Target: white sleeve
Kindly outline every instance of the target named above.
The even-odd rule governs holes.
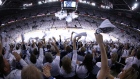
[[[58,64],[60,63],[60,56],[56,56],[56,58],[52,61]]]
[[[23,59],[19,59],[21,60],[19,61],[23,68],[24,67],[28,66],[28,65]]]
[[[31,64],[31,61],[29,60],[30,56],[30,53],[28,51],[26,58],[25,57],[25,61],[27,64]]]
[[[35,47],[38,51],[39,50],[37,46],[36,45],[35,43]]]
[[[4,54],[4,58],[8,59],[9,52],[10,48],[10,46],[6,46],[5,50],[6,48],[6,53]]]
[[[131,60],[130,56],[129,58],[126,58],[125,63],[127,64],[132,61],[129,60]]]
[[[37,60],[37,64],[39,62],[43,62],[44,55],[43,52],[43,48],[40,48],[39,51],[39,56]]]
[[[24,34],[22,32],[21,37],[23,43],[24,41]]]
[[[77,57],[77,50],[73,50],[73,52],[72,63],[76,65]]]

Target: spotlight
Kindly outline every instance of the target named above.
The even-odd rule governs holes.
[[[137,8],[138,7],[138,3],[137,2],[133,5],[132,10],[133,10]]]

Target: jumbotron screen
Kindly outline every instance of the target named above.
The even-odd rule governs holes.
[[[76,1],[66,1],[64,0],[63,4],[63,8],[76,8]]]

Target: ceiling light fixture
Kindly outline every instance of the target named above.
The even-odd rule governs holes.
[[[138,3],[137,2],[132,6],[132,10],[134,10],[138,7]]]
[[[2,0],[0,0],[0,5],[2,5]]]

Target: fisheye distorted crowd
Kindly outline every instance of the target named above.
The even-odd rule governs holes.
[[[140,47],[138,46],[133,46],[128,43],[112,42],[114,41],[107,42],[103,42],[103,38],[105,37],[100,34],[92,34],[95,35],[96,41],[93,41],[84,43],[79,40],[83,36],[81,32],[75,36],[73,36],[74,32],[71,33],[71,38],[67,40],[63,41],[61,39],[61,35],[59,35],[59,40],[55,40],[57,39],[55,37],[49,38],[49,40],[44,38],[40,39],[33,40],[29,40],[29,42],[24,42],[24,37],[23,33],[21,36],[22,38],[22,42],[18,43],[10,43],[7,41],[7,37],[3,35],[1,35],[0,49],[0,79],[139,79],[140,63]]]

